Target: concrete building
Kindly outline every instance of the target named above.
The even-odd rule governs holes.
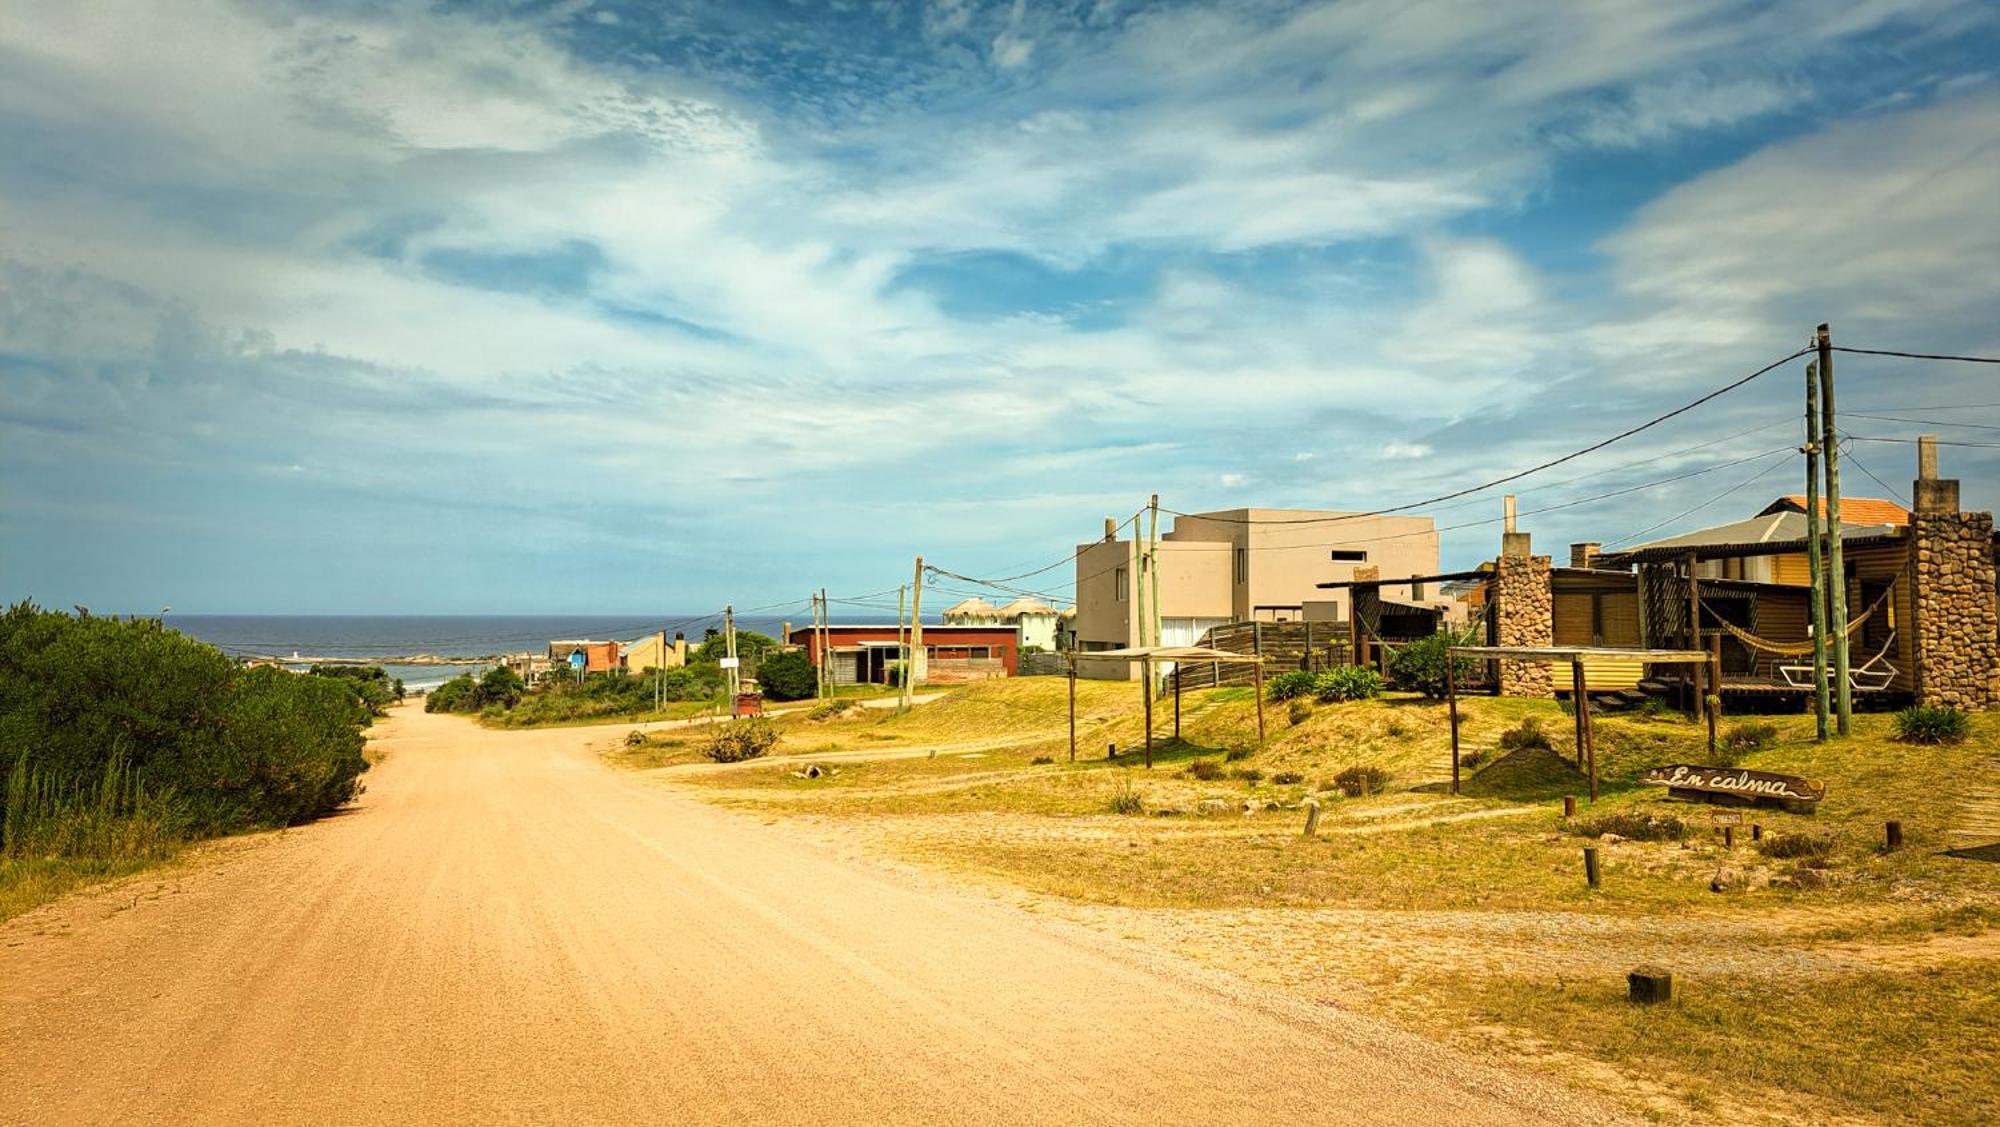
[[[1007,625],[923,625],[924,652],[918,682],[945,683],[1011,676],[1016,672],[1019,649],[1016,631]],[[874,625],[835,624],[825,627],[835,684],[887,683],[892,664],[897,661],[903,629],[896,624]],[[810,662],[819,661],[819,640],[813,627],[801,627],[790,632],[789,642],[804,649]]]
[[[1049,604],[1029,597],[1019,597],[1003,606],[996,606],[975,595],[943,611],[942,620],[949,625],[1009,626],[1016,630],[1019,649],[1054,652],[1057,648],[1061,612]]]
[[[1352,579],[1356,568],[1375,568],[1383,579],[1437,574],[1438,544],[1433,520],[1423,517],[1359,514],[1336,511],[1243,508],[1177,517],[1158,545],[1161,645],[1193,645],[1209,629],[1232,621],[1344,622],[1350,613],[1350,592],[1317,590],[1318,583]],[[1142,594],[1144,540],[1118,540],[1116,523],[1107,519],[1105,539],[1079,546],[1076,562],[1075,644],[1080,653],[1140,644],[1140,608],[1153,615],[1151,584]],[[1454,602],[1432,584],[1391,584],[1381,587],[1382,598],[1419,606],[1450,607]],[[1078,671],[1088,676],[1117,679],[1133,675],[1124,663],[1084,661]]]
[[[572,652],[581,651],[585,658],[585,671],[593,673],[613,670],[621,667],[621,644],[616,641],[570,640],[552,640],[548,647],[548,656],[551,663],[558,666],[569,666]]]

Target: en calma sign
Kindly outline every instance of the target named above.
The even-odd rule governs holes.
[[[1697,798],[1709,801],[1734,801],[1746,803],[1762,799],[1790,803],[1814,803],[1824,797],[1824,785],[1801,777],[1743,769],[1681,764],[1652,768],[1642,777],[1644,782],[1667,785],[1675,797]]]

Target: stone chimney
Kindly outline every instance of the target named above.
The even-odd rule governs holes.
[[[1935,436],[1919,437],[1919,474],[1913,485],[1914,510],[1910,526],[1912,635],[1917,702],[1980,709],[1996,704],[1995,677],[2000,674],[2000,610],[1996,605],[1993,514],[1959,512],[1959,481],[1938,477]]]
[[[1601,542],[1580,542],[1570,544],[1570,567],[1580,569],[1590,569],[1596,567],[1601,548]]]
[[[1513,496],[1506,497],[1506,516],[1501,553],[1496,563],[1491,587],[1496,643],[1502,646],[1548,646],[1553,645],[1551,557],[1532,555],[1531,534],[1515,531]],[[1497,664],[1499,693],[1504,696],[1553,697],[1554,680],[1551,668],[1544,662],[1501,659]]]
[[[1107,516],[1104,522],[1104,541],[1111,542],[1116,540],[1118,528],[1118,523],[1115,517]]]

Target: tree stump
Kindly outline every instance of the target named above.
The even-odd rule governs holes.
[[[1649,967],[1643,967],[1634,970],[1628,974],[1628,1000],[1635,1004],[1648,1005],[1669,1003],[1672,999],[1672,974],[1667,971]]]

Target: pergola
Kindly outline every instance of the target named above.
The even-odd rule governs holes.
[[[1590,800],[1594,802],[1599,795],[1589,703],[1585,685],[1584,662],[1590,658],[1659,663],[1688,663],[1696,666],[1697,685],[1712,656],[1707,651],[1593,646],[1477,646],[1448,646],[1446,667],[1452,758],[1452,794],[1460,793],[1460,729],[1455,658],[1462,656],[1474,658],[1546,662],[1567,661],[1571,664],[1578,768],[1588,767]],[[1715,741],[1715,724],[1712,710],[1709,714],[1709,744],[1712,757]]]
[[[1153,671],[1155,662],[1206,662],[1218,664],[1249,664],[1253,665],[1259,742],[1265,739],[1262,666],[1265,660],[1261,655],[1245,654],[1199,646],[1150,646],[1086,652],[1069,651],[1069,726],[1070,760],[1074,762],[1076,751],[1076,664],[1078,658],[1119,660],[1142,665],[1144,675],[1142,679],[1145,722],[1144,754],[1146,767],[1152,767],[1153,733]],[[1181,678],[1175,677],[1174,682],[1175,739],[1180,737],[1181,715]]]

